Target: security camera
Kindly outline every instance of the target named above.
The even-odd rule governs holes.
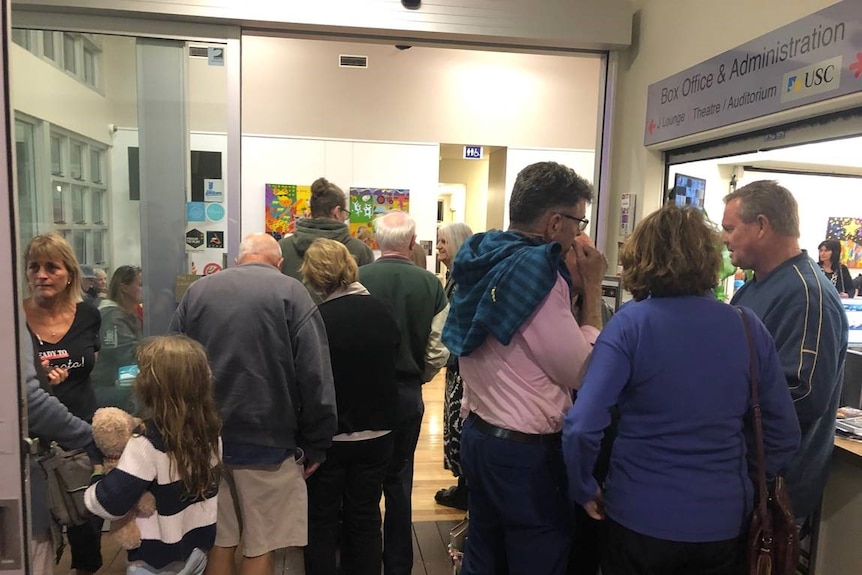
[[[419,7],[421,3],[421,0],[401,0],[402,5],[409,9],[414,9]]]

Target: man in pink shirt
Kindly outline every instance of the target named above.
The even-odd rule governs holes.
[[[456,285],[442,341],[459,358],[465,386],[463,404],[462,463],[469,487],[470,527],[462,574],[519,573],[564,574],[567,566],[571,532],[572,505],[567,496],[566,477],[561,452],[559,431],[601,326],[601,280],[607,266],[603,256],[591,246],[574,241],[586,226],[586,204],[593,199],[591,185],[568,167],[544,161],[524,168],[515,181],[510,202],[510,229],[473,235],[455,257],[451,276]],[[577,318],[571,314],[572,297],[582,296]]]

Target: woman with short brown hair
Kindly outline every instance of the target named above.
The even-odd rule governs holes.
[[[772,337],[753,312],[717,301],[711,292],[717,280],[721,250],[718,234],[696,209],[667,206],[643,219],[620,253],[623,286],[636,300],[623,306],[599,335],[575,403],[566,416],[563,433],[563,450],[569,477],[570,495],[594,519],[603,519],[601,568],[604,575],[633,575],[683,572],[689,575],[735,575],[744,572],[745,536],[753,506],[754,490],[747,461],[751,431],[747,426],[750,405],[749,356],[752,351],[758,375],[767,476],[772,477],[786,465],[800,444],[799,425]],[[611,420],[609,410],[615,406],[619,409],[618,433],[611,449],[610,469],[603,487],[592,477],[602,435]],[[752,332],[751,350],[740,313],[744,313]]]

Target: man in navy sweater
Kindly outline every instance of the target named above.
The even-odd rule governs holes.
[[[797,204],[791,193],[776,181],[754,181],[723,198],[726,205],[722,222],[725,243],[731,253],[731,262],[741,268],[754,270],[754,277],[735,293],[731,303],[751,308],[761,319],[774,338],[799,421],[802,434],[801,447],[784,471],[795,514],[801,521],[809,517],[819,506],[828,474],[833,446],[836,411],[840,397],[847,344],[848,322],[837,292],[816,264],[799,245],[799,221]]]

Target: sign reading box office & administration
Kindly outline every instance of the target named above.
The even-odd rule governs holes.
[[[755,118],[862,90],[862,0],[844,0],[670,77],[649,87],[644,136],[646,146]]]

